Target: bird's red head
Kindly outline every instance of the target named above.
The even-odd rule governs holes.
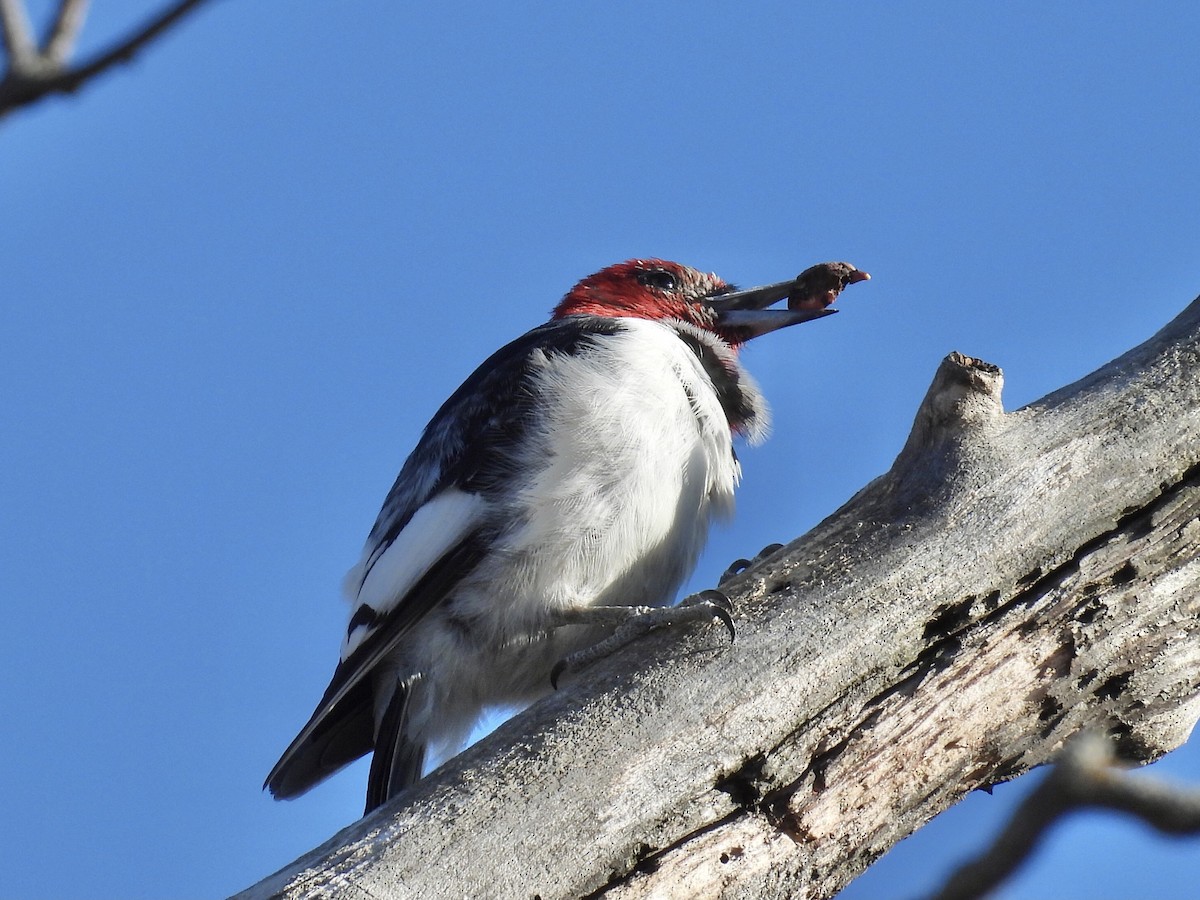
[[[801,302],[791,303],[800,279],[739,291],[711,272],[705,273],[684,265],[659,259],[635,259],[610,266],[582,280],[566,295],[552,313],[556,319],[574,315],[585,315],[683,321],[707,330],[734,346],[776,329],[827,315],[836,311],[828,308],[840,287],[818,300],[803,298]],[[789,309],[769,310],[769,305],[789,297]],[[869,277],[847,265],[846,279]]]
[[[650,319],[679,319],[706,328],[713,328],[717,315],[702,301],[733,290],[730,286],[715,274],[705,273],[678,263],[657,259],[633,259],[607,267],[577,283],[553,311],[554,319],[579,314],[612,317],[626,317]]]

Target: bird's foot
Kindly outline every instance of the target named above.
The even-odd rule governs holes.
[[[658,627],[679,625],[694,622],[720,620],[729,631],[731,642],[737,636],[732,614],[733,605],[726,595],[716,590],[706,590],[686,598],[677,605],[669,607],[584,607],[563,611],[557,624],[617,625],[616,630],[607,638],[595,644],[570,654],[555,664],[550,674],[551,685],[556,689],[561,675],[567,670],[578,670],[604,657],[638,637]]]
[[[782,549],[784,545],[779,543],[773,543],[763,548],[753,560],[748,560],[744,558],[740,558],[732,562],[726,570],[720,577],[718,581],[719,586],[724,584],[732,578],[740,574],[754,565]]]

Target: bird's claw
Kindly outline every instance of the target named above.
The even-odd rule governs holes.
[[[729,632],[731,644],[736,638],[736,629],[732,615],[729,611],[719,606],[714,606],[712,610],[713,616],[721,620]]]
[[[718,580],[718,584],[721,585],[745,571],[751,564],[750,560],[743,558],[739,558],[732,562]]]
[[[756,563],[774,554],[785,546],[781,543],[775,542],[764,547],[756,556],[753,562]]]
[[[734,607],[728,596],[719,590],[707,589],[684,599],[678,606],[683,607],[706,607],[713,617],[721,620],[729,632],[731,641],[736,640],[736,630],[732,614]]]
[[[726,594],[718,590],[708,589],[684,598],[678,605],[681,608],[688,608],[696,606],[707,605],[719,607],[729,613],[733,612],[733,604]]]
[[[729,631],[731,642],[736,639],[736,629],[733,617],[733,604],[722,591],[709,589],[687,597],[676,606],[649,609],[628,607],[628,616],[609,637],[599,643],[572,653],[557,662],[550,671],[550,684],[557,691],[560,678],[566,670],[580,668],[606,655],[654,628],[704,620],[719,619]],[[592,613],[610,617],[616,608],[593,608]]]
[[[550,682],[552,687],[556,692],[558,689],[558,680],[562,673],[568,666],[568,657],[560,660],[552,667],[550,674]]]
[[[734,560],[728,567],[718,580],[719,587],[731,579],[744,572],[753,565],[774,554],[785,546],[780,543],[772,543],[763,548],[752,560],[741,558]]]

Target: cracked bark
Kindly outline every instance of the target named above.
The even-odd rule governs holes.
[[[942,362],[895,465],[814,529],[726,582],[740,631],[731,649],[717,627],[679,635],[651,635],[589,669],[394,801],[238,897],[465,896],[514,897],[829,897],[880,854],[968,792],[1014,777],[1051,757],[1083,727],[1113,736],[1124,758],[1146,763],[1184,742],[1200,712],[1200,368],[1200,299],[1155,337],[1091,375],[1020,410],[1002,411],[1000,369],[955,353]]]

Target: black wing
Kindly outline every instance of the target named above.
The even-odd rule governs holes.
[[[570,317],[538,327],[502,348],[481,365],[437,411],[394,483],[370,534],[353,590],[360,591],[373,567],[411,521],[418,510],[450,488],[486,497],[503,491],[517,473],[513,462],[525,432],[536,418],[537,398],[530,362],[533,354],[576,354],[593,345],[595,336],[613,334],[622,327],[616,320],[593,317]],[[374,748],[374,700],[371,674],[418,622],[434,609],[487,554],[501,524],[483,519],[433,561],[412,588],[381,610],[360,602],[351,616],[349,631],[366,627],[365,637],[338,666],[316,710],[268,775],[265,785],[278,799],[297,796]]]

